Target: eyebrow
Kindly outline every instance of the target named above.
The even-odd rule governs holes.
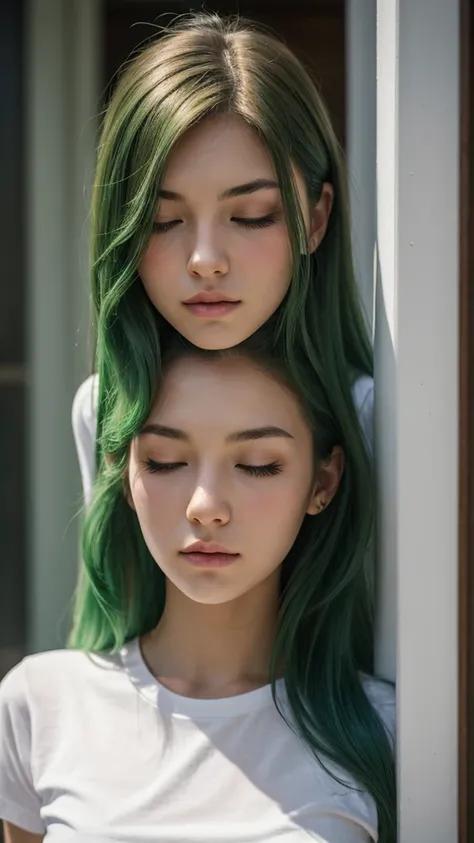
[[[218,200],[222,201],[227,199],[245,195],[249,195],[261,190],[279,189],[279,183],[273,180],[262,178],[261,178],[229,188],[218,196]],[[185,197],[178,193],[160,188],[158,196],[162,199],[176,201],[184,201]]]
[[[294,437],[287,431],[282,428],[274,426],[264,426],[235,432],[229,435],[226,439],[226,443],[235,443],[275,437],[293,439]],[[174,440],[188,442],[190,438],[185,431],[155,423],[148,423],[142,429],[139,435],[151,434]]]

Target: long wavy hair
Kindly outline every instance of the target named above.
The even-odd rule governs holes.
[[[372,374],[372,354],[353,272],[345,174],[342,156],[329,119],[313,82],[295,56],[276,38],[250,24],[213,15],[194,15],[181,20],[132,60],[120,78],[106,114],[99,149],[92,209],[92,303],[96,341],[95,364],[99,379],[97,438],[98,470],[94,498],[85,519],[82,545],[83,561],[69,646],[90,651],[116,651],[127,641],[154,628],[160,619],[165,597],[163,576],[145,546],[136,518],[123,496],[123,479],[130,443],[145,421],[162,378],[163,356],[175,332],[150,303],[136,270],[150,238],[159,189],[171,150],[191,126],[215,113],[231,113],[244,119],[264,141],[272,158],[281,189],[293,257],[293,271],[288,293],[272,318],[253,336],[250,346],[279,361],[318,429],[321,443],[341,442],[346,454],[345,474],[336,501],[318,521],[321,528],[316,534],[305,522],[294,548],[282,604],[277,648],[285,654],[287,691],[299,731],[316,756],[328,758],[349,772],[374,798],[378,811],[381,843],[394,843],[396,837],[394,760],[385,731],[363,692],[358,671],[373,672],[373,601],[371,577],[366,565],[373,524],[373,488],[371,467],[350,390],[357,373]],[[326,235],[315,254],[307,254],[306,234],[290,163],[302,172],[311,204],[318,202],[324,181],[334,185],[334,202]]]

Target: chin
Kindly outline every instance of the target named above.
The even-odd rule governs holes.
[[[201,331],[197,333],[187,333],[181,332],[185,339],[196,347],[206,351],[214,351],[223,350],[236,347],[247,339],[252,334],[248,334],[233,336],[229,336],[229,332],[224,330],[210,330],[206,331]]]
[[[236,589],[232,590],[224,588],[219,588],[218,584],[213,585],[209,583],[201,588],[179,588],[188,599],[197,604],[204,606],[215,606],[227,604],[241,597],[245,594],[247,589],[240,590]]]
[[[237,347],[252,337],[260,343],[264,344],[270,340],[270,344],[273,348],[275,327],[277,323],[279,312],[279,305],[276,310],[266,314],[262,314],[259,321],[245,324],[240,331],[223,322],[212,322],[201,326],[194,330],[183,330],[183,326],[175,325],[173,326],[186,340],[202,350],[211,351],[223,350]]]
[[[188,598],[194,602],[204,606],[205,605],[212,606],[223,605],[231,602],[241,595],[234,594],[230,594],[223,592],[219,593],[219,589],[211,590],[206,593],[187,593]]]

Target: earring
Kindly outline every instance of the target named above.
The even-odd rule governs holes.
[[[318,509],[320,513],[326,506],[328,501],[320,500],[318,504]]]

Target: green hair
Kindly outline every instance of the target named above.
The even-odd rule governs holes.
[[[279,181],[293,253],[293,271],[289,290],[274,316],[245,344],[248,355],[260,353],[279,361],[305,406],[320,442],[341,443],[347,456],[344,477],[334,503],[318,519],[318,531],[307,518],[282,571],[284,586],[275,652],[284,656],[288,694],[298,731],[318,759],[338,764],[374,797],[378,813],[380,843],[396,841],[395,776],[393,748],[361,685],[360,671],[373,672],[373,588],[366,561],[372,535],[374,503],[371,467],[350,390],[356,374],[372,374],[372,353],[353,273],[345,173],[342,156],[327,114],[313,82],[294,55],[273,36],[234,19],[224,21],[217,15],[194,15],[179,23],[135,57],[122,75],[107,111],[99,149],[92,209],[92,296],[98,378],[98,471],[93,503],[86,516],[83,533],[83,561],[69,646],[90,651],[116,651],[128,641],[153,629],[159,621],[165,601],[165,578],[146,548],[137,520],[122,491],[130,443],[146,419],[163,375],[163,356],[176,334],[149,301],[136,270],[151,235],[158,191],[171,150],[188,129],[206,117],[218,113],[237,114],[255,130],[270,152]],[[333,184],[334,202],[326,235],[315,254],[307,255],[306,234],[290,163],[303,175],[311,204],[318,202],[324,181]]]

